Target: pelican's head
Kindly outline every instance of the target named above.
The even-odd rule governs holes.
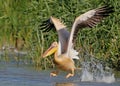
[[[58,50],[58,43],[57,42],[53,42],[49,48],[43,53],[42,57],[46,57],[49,56],[54,53]]]

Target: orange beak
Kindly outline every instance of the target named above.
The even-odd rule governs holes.
[[[57,47],[52,45],[43,53],[42,58],[43,56],[43,58],[51,55],[57,51]]]

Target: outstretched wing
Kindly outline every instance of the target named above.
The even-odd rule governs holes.
[[[103,7],[91,10],[83,14],[76,18],[74,23],[73,24],[71,32],[69,41],[67,51],[67,55],[69,55],[70,51],[70,50],[73,46],[72,47],[73,43],[74,39],[75,39],[78,32],[80,30],[83,28],[88,27],[92,28],[93,27],[97,24],[104,18],[108,16],[109,16],[110,13],[114,12],[113,9],[113,7],[105,6],[103,6]]]
[[[45,31],[43,32],[48,32],[49,31],[53,28],[55,28],[58,33],[59,40],[59,44],[58,55],[59,55],[67,51],[68,40],[70,35],[70,34],[67,30],[66,26],[62,23],[61,22],[60,20],[54,17],[49,17],[51,18],[43,22],[41,26],[41,30]]]

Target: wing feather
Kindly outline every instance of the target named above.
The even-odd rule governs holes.
[[[51,21],[51,19],[49,19],[47,20],[42,22],[41,26],[40,24],[40,29],[44,32],[49,32],[51,30],[55,30],[55,26],[54,25]]]
[[[81,28],[90,27],[91,28],[98,24],[102,19],[110,15],[110,13],[114,12],[113,9],[113,7],[105,6],[103,6],[103,7],[91,10],[83,14],[76,18],[74,23],[73,24],[70,36],[67,50],[67,55],[69,55],[70,51],[70,50],[73,46],[72,47],[73,43],[73,42],[75,39],[79,30],[83,29]]]
[[[40,29],[44,31],[42,32],[47,32],[51,30],[56,30],[58,34],[59,41],[59,45],[58,54],[59,55],[66,52],[67,50],[68,41],[70,34],[67,30],[66,26],[58,19],[54,17],[50,17],[48,20],[44,21],[43,22],[40,26]]]

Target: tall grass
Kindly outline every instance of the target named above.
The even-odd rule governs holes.
[[[108,62],[108,64],[117,69],[120,69],[120,18],[120,1],[118,0],[90,0],[1,0],[0,3],[0,46],[4,45],[6,43],[15,46],[15,38],[25,38],[25,47],[29,52],[28,60],[29,59],[31,60],[33,65],[42,69],[44,69],[54,67],[54,65],[51,60],[52,60],[53,56],[49,58],[43,59],[41,56],[44,50],[46,50],[53,41],[57,41],[57,34],[52,31],[44,33],[41,31],[39,26],[42,22],[43,21],[47,19],[51,16],[54,16],[60,19],[68,26],[68,30],[70,30],[75,18],[76,17],[85,12],[91,9],[92,9],[103,6],[105,3],[109,4],[114,7],[115,12],[112,14],[98,25],[92,29],[85,29],[80,32],[79,31],[78,37],[76,42],[76,46],[77,50],[82,49],[80,48],[84,49],[84,52],[89,52],[90,54],[95,56],[96,58],[101,59],[107,62]],[[82,51],[80,54],[83,53]]]

